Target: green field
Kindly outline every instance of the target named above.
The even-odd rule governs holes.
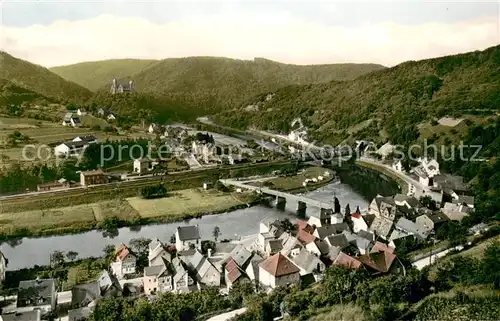
[[[0,234],[7,235],[16,234],[16,231],[26,229],[35,234],[44,234],[67,229],[74,230],[91,228],[106,218],[117,217],[122,220],[133,221],[139,218],[138,214],[126,201],[119,199],[107,201],[44,210],[35,210],[20,212],[0,213]]]
[[[148,200],[137,197],[128,198],[127,200],[130,204],[139,214],[143,218],[149,218],[162,217],[168,220],[177,220],[187,215],[194,215],[206,212],[219,212],[229,208],[249,202],[252,198],[251,194],[234,193],[230,194],[218,192],[214,190],[205,191],[201,189],[189,189],[172,192],[168,197]]]

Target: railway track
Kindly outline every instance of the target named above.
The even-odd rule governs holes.
[[[4,205],[26,201],[34,202],[34,199],[42,201],[48,199],[54,198],[69,197],[88,196],[93,194],[117,191],[124,191],[134,189],[138,189],[152,184],[153,183],[162,181],[166,183],[181,180],[189,180],[205,178],[215,173],[223,171],[240,170],[263,167],[285,165],[290,163],[290,161],[276,161],[266,163],[237,165],[225,168],[214,168],[203,170],[184,172],[173,172],[163,176],[155,176],[142,178],[138,178],[133,180],[110,183],[85,187],[79,187],[49,192],[22,194],[11,196],[0,201],[0,211],[3,204]]]

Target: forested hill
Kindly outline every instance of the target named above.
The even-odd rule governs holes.
[[[423,120],[446,115],[460,115],[466,113],[496,113],[500,107],[500,45],[485,50],[419,61],[409,61],[394,67],[367,74],[351,81],[285,87],[274,92],[273,99],[266,101],[267,93],[260,95],[233,109],[224,111],[214,117],[217,122],[231,126],[243,128],[250,126],[281,132],[288,132],[291,120],[299,116],[312,131],[313,138],[328,142],[336,142],[348,136],[346,129],[358,127],[370,131],[373,136],[383,132],[396,143],[404,143],[414,140],[418,134],[417,124]]]
[[[96,91],[106,86],[109,88],[112,78],[127,79],[149,67],[157,63],[158,60],[124,59],[112,59],[114,60],[109,60],[86,62],[63,66],[59,66],[50,68],[51,71],[68,80],[72,81],[93,91]]]
[[[9,82],[19,87],[46,97],[61,100],[76,101],[84,101],[92,96],[91,92],[87,89],[75,83],[66,80],[43,67],[14,57],[0,50],[0,79],[4,79]]]
[[[194,117],[207,114],[211,114],[240,105],[261,92],[273,91],[288,85],[328,82],[334,80],[353,79],[367,73],[385,68],[381,65],[369,64],[337,64],[304,66],[284,64],[260,58],[252,60],[240,60],[216,57],[189,57],[187,58],[170,58],[156,62],[136,60],[122,60],[95,62],[52,68],[52,70],[69,79],[82,84],[93,83],[88,87],[93,89],[99,86],[100,90],[91,102],[100,105],[116,106],[121,108],[120,112],[133,116],[134,112],[140,109],[154,109],[153,113],[161,118],[174,110],[178,114],[188,114]],[[126,110],[117,105],[116,98],[109,96],[109,87],[113,77],[118,77],[122,83],[131,79],[135,82],[136,92],[135,97],[131,97],[132,102],[127,102],[126,106],[134,106],[136,101],[155,101],[153,108],[136,104],[132,110]]]

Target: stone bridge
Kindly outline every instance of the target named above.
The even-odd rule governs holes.
[[[292,201],[297,202],[297,214],[302,217],[305,217],[307,206],[311,206],[316,207],[320,209],[320,213],[333,213],[333,204],[317,200],[312,199],[301,195],[297,195],[275,190],[265,187],[252,186],[247,184],[249,182],[241,182],[236,180],[228,179],[221,179],[220,181],[227,186],[229,185],[238,188],[257,191],[259,193],[276,197],[276,205],[278,209],[284,210],[286,203],[287,199]]]

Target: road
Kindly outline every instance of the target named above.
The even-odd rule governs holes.
[[[236,316],[244,313],[245,311],[246,313],[247,308],[243,308],[235,310],[229,312],[218,315],[211,318],[206,321],[228,321],[235,317]]]
[[[460,245],[453,248],[446,249],[428,256],[420,259],[411,264],[419,270],[420,270],[427,266],[428,265],[435,263],[437,259],[447,255],[450,251],[455,250],[456,250],[460,251],[464,249],[464,246]]]
[[[357,162],[370,164],[376,166],[381,167],[390,172],[405,182],[414,186],[415,188],[415,192],[414,197],[419,198],[422,196],[429,195],[433,194],[429,187],[424,186],[409,176],[403,173],[396,171],[392,167],[375,160],[365,157],[361,157]]]

